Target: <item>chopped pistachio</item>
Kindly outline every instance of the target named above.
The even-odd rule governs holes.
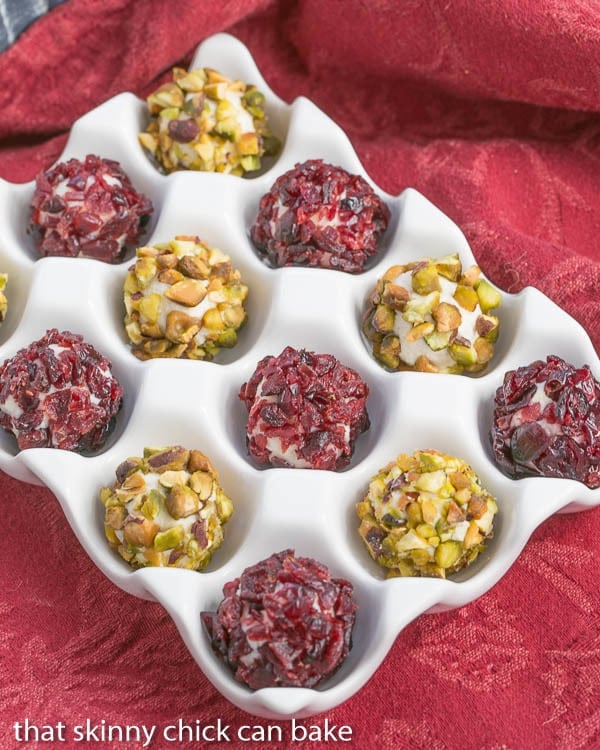
[[[449,332],[461,326],[462,318],[458,308],[454,305],[442,301],[437,307],[432,310],[432,315],[436,325],[436,330],[440,332]]]
[[[423,268],[415,271],[412,277],[412,287],[415,293],[422,295],[426,295],[432,292],[440,291],[441,287],[436,266],[430,263]]]
[[[449,352],[452,358],[459,364],[465,366],[473,365],[477,363],[477,353],[474,347],[455,342],[449,346]]]
[[[462,552],[462,546],[460,542],[452,540],[448,540],[439,544],[435,551],[435,560],[438,565],[444,569],[450,568],[456,564]]]
[[[455,331],[440,332],[438,331],[433,331],[433,332],[423,337],[429,348],[433,351],[439,351],[447,348],[455,336]]]
[[[144,518],[139,518],[134,520],[126,522],[122,528],[124,541],[129,544],[136,547],[146,547],[153,543],[154,538],[158,532],[159,528],[156,523]]]
[[[435,260],[435,267],[440,275],[451,281],[457,281],[462,271],[462,265],[460,261],[458,253],[445,256]]]
[[[142,504],[140,510],[147,519],[152,520],[157,516],[164,501],[164,496],[158,490],[152,489]]]
[[[170,490],[165,500],[166,507],[169,513],[173,518],[178,519],[185,518],[199,511],[199,499],[198,495],[192,488],[182,484],[183,485],[174,485]]]
[[[178,525],[170,528],[164,531],[158,532],[154,538],[154,548],[158,551],[162,551],[175,548],[183,541],[184,535],[184,531],[182,526]]]
[[[500,292],[484,279],[480,278],[475,285],[475,289],[480,306],[484,314],[499,306],[502,298]]]
[[[457,303],[463,308],[471,312],[474,311],[478,303],[478,296],[475,290],[471,287],[460,285],[458,285],[453,296]]]

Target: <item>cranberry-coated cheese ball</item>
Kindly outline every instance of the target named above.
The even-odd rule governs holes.
[[[479,478],[467,462],[432,449],[415,451],[413,455],[401,454],[372,478],[363,501],[357,504],[357,512],[361,521],[359,533],[373,559],[388,571],[388,577],[403,576],[430,576],[444,578],[472,563],[484,548],[488,539],[492,536],[494,517],[497,511],[495,499],[482,487]]]
[[[204,453],[177,445],[158,449],[146,448],[143,457],[131,457],[122,462],[116,469],[116,480],[113,487],[104,487],[99,494],[105,508],[104,528],[109,545],[133,567],[162,566],[199,570],[206,566],[223,541],[223,526],[232,514],[233,506],[220,484],[217,471]]]
[[[491,441],[497,463],[506,474],[515,478],[532,475],[576,479],[591,488],[600,488],[600,382],[594,378],[588,366],[576,367],[557,356],[551,355],[546,358],[507,372],[503,384],[496,390]]]
[[[36,178],[36,186],[31,202],[31,218],[29,228],[41,256],[87,257],[111,263],[120,262],[128,249],[138,244],[153,209],[152,203],[145,195],[138,193],[118,162],[88,154],[83,161],[71,159],[39,173]]]
[[[351,174],[339,167],[327,164],[318,158],[299,164],[278,178],[269,192],[262,197],[256,220],[251,229],[251,238],[260,254],[276,267],[299,265],[335,269],[351,273],[362,271],[368,259],[378,252],[378,244],[389,222],[390,214],[388,207],[361,176]]]
[[[225,584],[223,591],[224,597],[216,612],[202,612],[201,617],[215,653],[232,671],[236,680],[254,689],[269,687],[314,687],[334,673],[346,658],[350,650],[357,606],[353,599],[353,586],[348,580],[332,577],[327,567],[311,558],[296,557],[293,550],[284,550],[244,570],[241,576]]]
[[[247,432],[247,445],[249,453],[257,462],[274,466],[331,470],[343,469],[350,461],[356,438],[370,426],[366,405],[369,388],[357,372],[341,364],[334,356],[286,347],[279,356],[266,356],[258,365],[250,380],[242,386],[239,396],[248,409]]]
[[[111,371],[111,362],[77,334],[50,329],[42,338],[19,351],[0,366],[0,425],[16,437],[19,449],[46,447],[76,451],[97,450],[104,444],[114,425],[115,417],[121,406],[123,390]]]

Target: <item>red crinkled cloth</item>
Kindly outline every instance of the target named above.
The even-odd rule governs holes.
[[[485,274],[509,293],[533,284],[579,320],[600,349],[600,9],[594,0],[498,0],[493,3],[438,0],[252,1],[69,0],[36,23],[0,58],[0,176],[15,183],[27,181],[59,157],[72,121],[113,95],[128,89],[144,97],[175,62],[186,63],[199,42],[226,29],[246,43],[271,87],[286,101],[307,95],[345,129],[372,179],[391,194],[412,185],[434,202],[463,229]],[[600,747],[600,650],[598,566],[600,510],[553,517],[538,529],[508,574],[488,594],[455,612],[420,617],[401,633],[384,663],[361,692],[328,714],[329,723],[353,727],[352,747],[442,750],[571,750]],[[233,706],[212,688],[184,646],[171,619],[160,606],[134,599],[105,579],[81,549],[51,492],[2,476],[0,491],[4,522],[1,565],[0,748],[18,748],[11,726],[16,721],[73,726],[88,717],[100,723],[165,726],[180,717],[190,722],[269,725]],[[262,746],[232,741],[228,748]],[[84,747],[83,743],[65,742],[51,746]],[[113,749],[141,746],[116,742]],[[305,722],[324,724],[324,715]]]

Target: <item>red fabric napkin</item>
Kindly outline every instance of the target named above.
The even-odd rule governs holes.
[[[594,0],[548,1],[498,0],[494,3],[374,0],[270,2],[266,0],[218,2],[211,0],[70,0],[34,24],[0,59],[0,176],[14,182],[27,181],[59,156],[73,120],[113,95],[126,90],[145,96],[175,62],[186,63],[203,38],[226,29],[246,43],[273,90],[287,101],[307,95],[344,128],[371,177],[390,194],[411,185],[425,194],[462,227],[485,274],[508,292],[535,285],[579,321],[600,350],[600,228],[598,160],[600,141],[600,11]],[[600,651],[598,573],[600,510],[553,517],[538,529],[508,574],[485,596],[458,611],[421,617],[402,632],[381,668],[357,695],[329,713],[301,723],[352,727],[351,747],[403,750],[571,750],[600,747]],[[72,729],[82,723],[163,727],[174,722],[230,725],[228,747],[295,747],[287,723],[257,719],[236,708],[215,691],[192,660],[173,623],[160,606],[134,599],[108,582],[81,549],[51,492],[1,476],[0,493],[4,531],[1,549],[0,748],[20,748],[12,724],[25,720],[56,729],[54,747],[140,748],[141,742],[74,742]],[[285,741],[238,741],[237,728],[282,726]],[[204,746],[195,742],[153,742],[152,748]],[[63,721],[70,739],[59,743],[57,723]],[[314,749],[342,743],[308,742]]]

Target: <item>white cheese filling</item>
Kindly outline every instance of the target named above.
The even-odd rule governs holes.
[[[532,397],[529,405],[539,404],[540,408],[540,415],[542,414],[546,406],[553,401],[545,392],[545,382],[536,383],[536,390]],[[552,423],[541,417],[535,422],[543,427],[546,433],[550,436],[560,435],[563,434],[562,428],[559,423]],[[522,412],[519,410],[512,415],[510,424],[511,429],[515,429],[526,422],[522,417]]]
[[[280,438],[276,437],[268,437],[266,443],[266,447],[272,458],[280,459],[295,468],[311,468],[311,464],[307,461],[299,457],[297,451],[297,447],[292,444],[284,451],[282,448],[282,444]]]
[[[323,229],[330,227],[336,228],[343,224],[349,225],[355,221],[343,222],[340,216],[340,208],[337,204],[333,215],[328,218],[323,217],[321,210],[307,216],[318,228]],[[273,236],[277,236],[278,232],[278,225],[281,218],[289,208],[282,203],[280,198],[274,203],[272,211],[273,215],[269,223],[270,231]],[[344,189],[337,200],[341,202],[347,195],[347,191]]]

